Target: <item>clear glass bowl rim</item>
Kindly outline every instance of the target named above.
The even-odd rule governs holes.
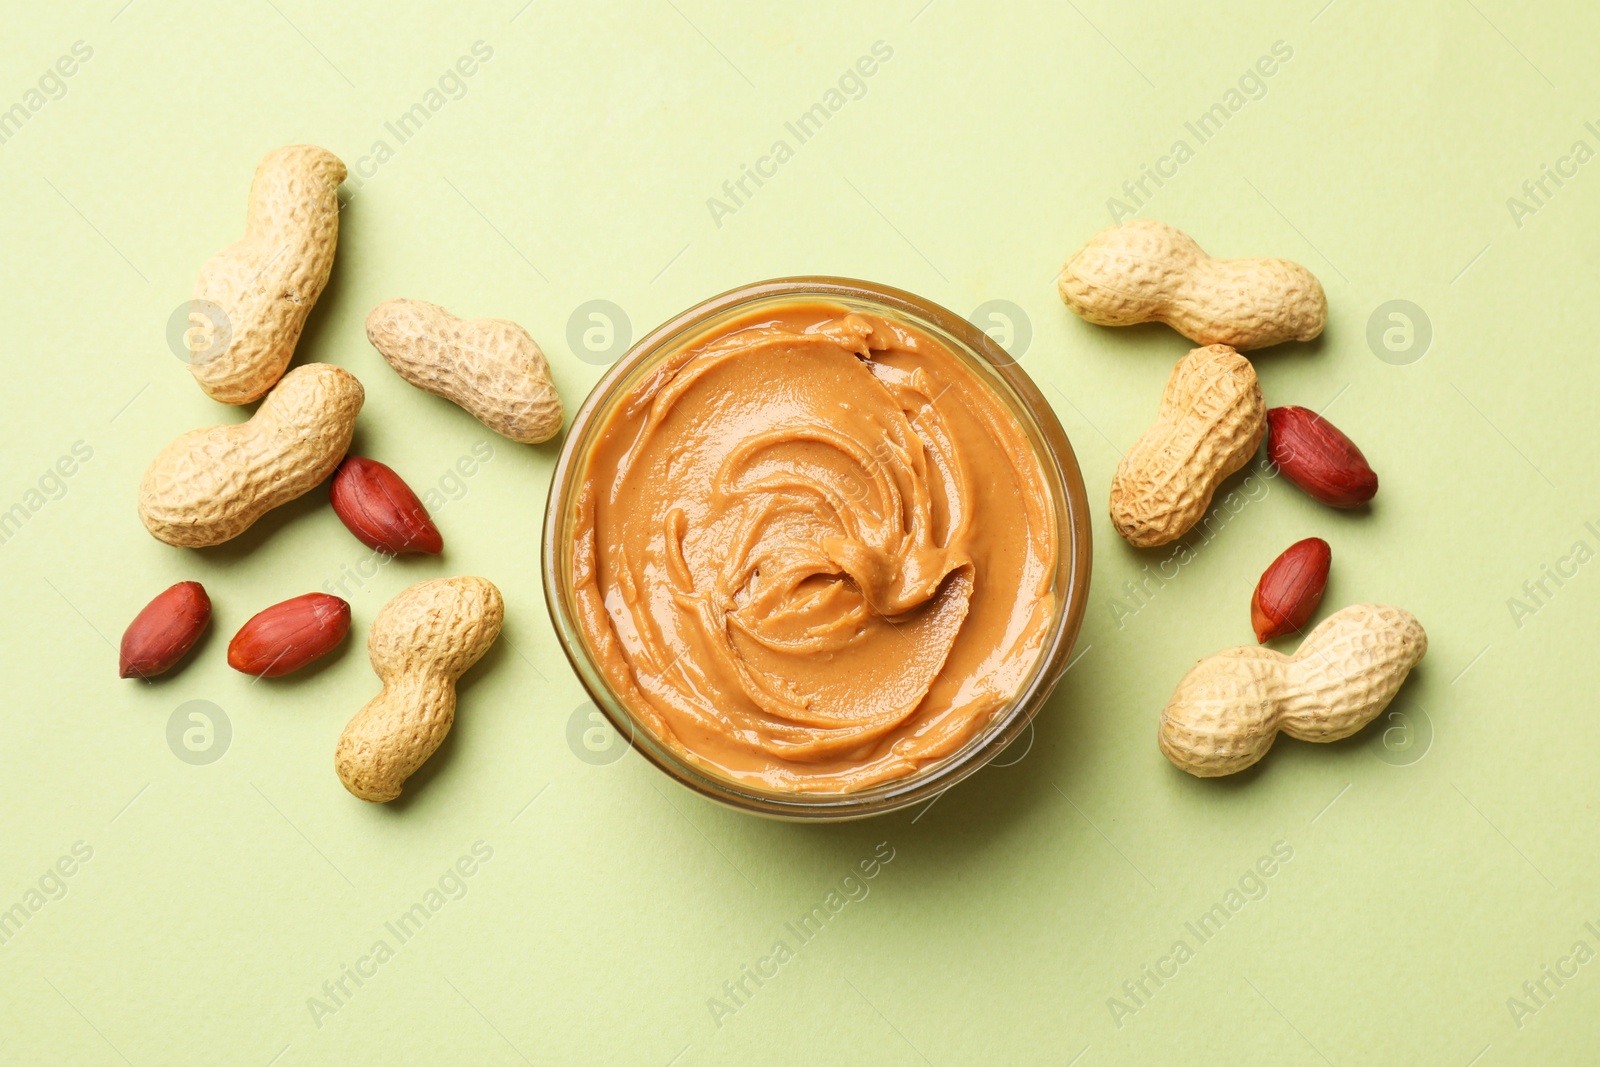
[[[739,810],[790,821],[838,821],[884,814],[927,801],[981,769],[1027,728],[1066,670],[1086,611],[1092,561],[1091,524],[1081,472],[1070,444],[1052,408],[1020,366],[987,334],[953,312],[914,294],[878,283],[831,276],[795,276],[746,284],[710,298],[678,314],[639,340],[603,375],[572,417],[551,477],[542,531],[541,566],[547,607],[562,649],[583,687],[614,728],[651,763],[680,784],[708,798]],[[658,741],[634,720],[594,662],[571,606],[571,523],[573,499],[587,465],[587,443],[600,415],[607,414],[624,386],[631,388],[642,368],[748,304],[808,299],[875,306],[920,325],[930,325],[1008,387],[997,391],[1023,422],[1051,485],[1058,532],[1057,611],[1032,674],[992,721],[957,753],[913,775],[850,793],[779,793],[723,778],[700,768]]]

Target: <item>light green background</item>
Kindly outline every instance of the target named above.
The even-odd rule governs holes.
[[[363,4],[102,0],[9,7],[0,39],[0,109],[17,102],[80,39],[94,54],[0,149],[6,390],[0,510],[21,502],[29,518],[0,548],[5,739],[0,744],[0,909],[21,901],[78,841],[93,854],[0,950],[0,1060],[12,1063],[1036,1063],[1491,1064],[1588,1062],[1600,1036],[1600,964],[1560,964],[1580,939],[1600,951],[1594,709],[1600,565],[1575,562],[1600,547],[1591,316],[1599,306],[1600,163],[1578,167],[1518,224],[1506,202],[1583,140],[1600,150],[1600,9],[1491,0],[991,4],[960,0],[785,5],[708,2]],[[1032,334],[1022,362],[1057,406],[1095,504],[1096,576],[1077,660],[1022,747],[925,810],[835,827],[781,825],[718,809],[675,787],[634,754],[603,765],[568,730],[583,698],[549,626],[537,570],[538,526],[556,445],[517,447],[398,379],[364,341],[365,311],[400,294],[523,323],[542,342],[570,406],[602,372],[568,347],[568,318],[590,299],[624,308],[634,337],[705,296],[756,278],[810,272],[864,277],[913,289],[964,314],[993,299],[1021,307]],[[350,198],[331,282],[298,352],[351,369],[368,388],[356,444],[422,488],[457,490],[437,512],[447,555],[391,563],[349,589],[355,636],[327,663],[283,680],[253,682],[224,665],[226,639],[256,609],[328,583],[367,557],[315,492],[224,548],[181,552],[150,539],[133,511],[140,472],[179,431],[246,415],[205,398],[169,349],[164,328],[205,258],[240,234],[251,169],[270,147],[309,140],[356,164],[382,138],[395,152]],[[1333,512],[1271,481],[1135,613],[1124,587],[1169,556],[1121,544],[1101,506],[1119,455],[1146,427],[1183,340],[1163,327],[1102,331],[1067,314],[1052,285],[1064,256],[1110,220],[1106,201],[1183,137],[1195,151],[1140,212],[1185,227],[1216,255],[1287,255],[1319,274],[1332,309],[1324,340],[1256,356],[1268,403],[1321,407],[1364,448],[1383,480],[1370,514]],[[1158,709],[1193,659],[1250,638],[1247,602],[1259,571],[1288,543],[1313,534],[1330,540],[1335,562],[1323,612],[1364,599],[1400,603],[1424,620],[1432,648],[1385,723],[1341,745],[1281,744],[1256,772],[1212,783],[1175,772],[1153,743]],[[452,572],[488,575],[507,599],[506,637],[465,683],[458,726],[402,804],[370,807],[344,793],[330,762],[342,723],[376,690],[362,640],[377,608],[407,583]],[[214,627],[183,669],[152,685],[116,679],[114,641],[155,591],[193,577],[216,602]],[[1432,322],[1431,348],[1406,366],[1379,359],[1366,338],[1369,316],[1390,299],[1414,301]],[[220,761],[192,766],[168,748],[168,717],[191,699],[222,708],[233,737]],[[894,54],[807,144],[784,130],[880,40]],[[493,855],[406,945],[385,929],[480,840]],[[1207,144],[1185,130],[1280,40],[1294,53]],[[494,53],[405,145],[385,130],[480,40]],[[881,847],[894,858],[807,944],[785,929]],[[1280,843],[1293,854],[1207,944],[1186,930]],[[795,154],[719,227],[705,201],[782,137]],[[307,1003],[382,937],[396,954],[318,1026]],[[719,1026],[707,1004],[782,939],[795,956]],[[1121,988],[1182,938],[1195,956],[1139,1006]],[[52,499],[27,495],[78,441],[93,452]],[[1557,566],[1572,574],[1519,619],[1507,602]],[[1549,964],[1577,974],[1534,1002],[1521,989]],[[457,482],[452,465],[488,440],[494,455]]]

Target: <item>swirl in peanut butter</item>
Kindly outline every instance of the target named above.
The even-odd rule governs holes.
[[[790,303],[726,324],[671,355],[616,405],[591,449],[575,515],[574,582],[581,626],[597,664],[634,715],[657,739],[715,774],[781,792],[844,792],[906,776],[961,749],[1014,694],[1032,668],[1055,611],[1051,585],[1058,549],[1050,495],[1039,459],[1007,404],[945,344],[905,323],[820,303]]]

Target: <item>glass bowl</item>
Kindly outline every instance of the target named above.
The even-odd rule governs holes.
[[[599,381],[573,417],[553,473],[546,509],[541,554],[545,597],[559,641],[580,682],[619,734],[668,777],[708,798],[743,811],[790,820],[847,820],[882,814],[927,801],[981,769],[1027,728],[1067,667],[1086,607],[1092,561],[1089,514],[1081,474],[1070,444],[1048,403],[1014,359],[977,327],[948,310],[905,291],[860,280],[815,276],[778,279],[750,284],[712,298],[672,318],[636,343]],[[591,654],[576,613],[572,583],[574,503],[589,461],[589,450],[617,403],[664,359],[698,336],[769,304],[782,304],[808,300],[908,321],[944,343],[1002,399],[1027,435],[1039,459],[1051,494],[1058,549],[1053,585],[1056,611],[1033,667],[1016,692],[960,750],[907,776],[846,793],[799,793],[768,790],[716,774],[660,742],[615,693]]]

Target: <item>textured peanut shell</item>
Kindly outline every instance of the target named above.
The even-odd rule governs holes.
[[[414,386],[458,404],[490,429],[519,443],[540,443],[559,432],[564,412],[544,355],[530,335],[514,322],[495,319],[463,320],[434,304],[397,298],[380,304],[369,314],[366,325],[369,341],[400,375]]]
[[[1320,335],[1326,323],[1327,299],[1319,281],[1306,268],[1284,259],[1213,259],[1188,234],[1157,221],[1137,219],[1106,229],[1090,240],[1065,264],[1058,278],[1058,291],[1069,309],[1097,325],[1123,326],[1159,320],[1201,345],[1225,344],[1239,350],[1257,349],[1289,341],[1308,341]]]
[[[1201,778],[1229,775],[1253,765],[1267,753],[1280,731],[1299,740],[1329,742],[1353,735],[1383,711],[1427,649],[1427,637],[1417,618],[1397,607],[1359,603],[1333,614],[1312,630],[1292,657],[1258,646],[1239,646],[1202,660],[1183,678],[1161,716],[1158,738],[1161,751],[1178,767]]]
[[[473,576],[424,581],[407,589],[390,601],[375,618],[369,640],[369,659],[383,686],[381,692],[351,719],[340,738],[335,755],[336,770],[347,790],[360,799],[382,803],[398,798],[407,779],[435,752],[453,726],[458,678],[485,654],[500,634],[504,612],[502,597],[492,582]]]
[[[1247,464],[1260,445],[1266,428],[1265,408],[1257,377],[1249,361],[1225,345],[1193,349],[1176,365],[1166,386],[1155,422],[1125,455],[1113,479],[1110,494],[1110,513],[1117,531],[1136,548],[1168,544],[1187,533],[1204,514],[1219,484]]]
[[[196,357],[209,351],[220,328],[231,332],[224,349],[189,366],[202,389],[215,400],[240,405],[258,400],[280,380],[290,361],[307,317],[330,277],[337,242],[339,207],[336,190],[347,174],[345,165],[331,153],[314,145],[294,145],[272,151],[260,162],[251,185],[245,237],[214,255],[202,268],[191,298],[193,330],[188,343]],[[226,322],[216,324],[196,305],[210,301],[219,307]]]
[[[304,494],[326,479],[346,453],[365,392],[357,379],[346,370],[326,364],[306,364],[285,375],[249,421],[194,430],[176,439],[157,456],[143,476],[139,491],[139,516],[158,540],[180,547],[203,547],[225,542],[245,531],[267,511]]]

